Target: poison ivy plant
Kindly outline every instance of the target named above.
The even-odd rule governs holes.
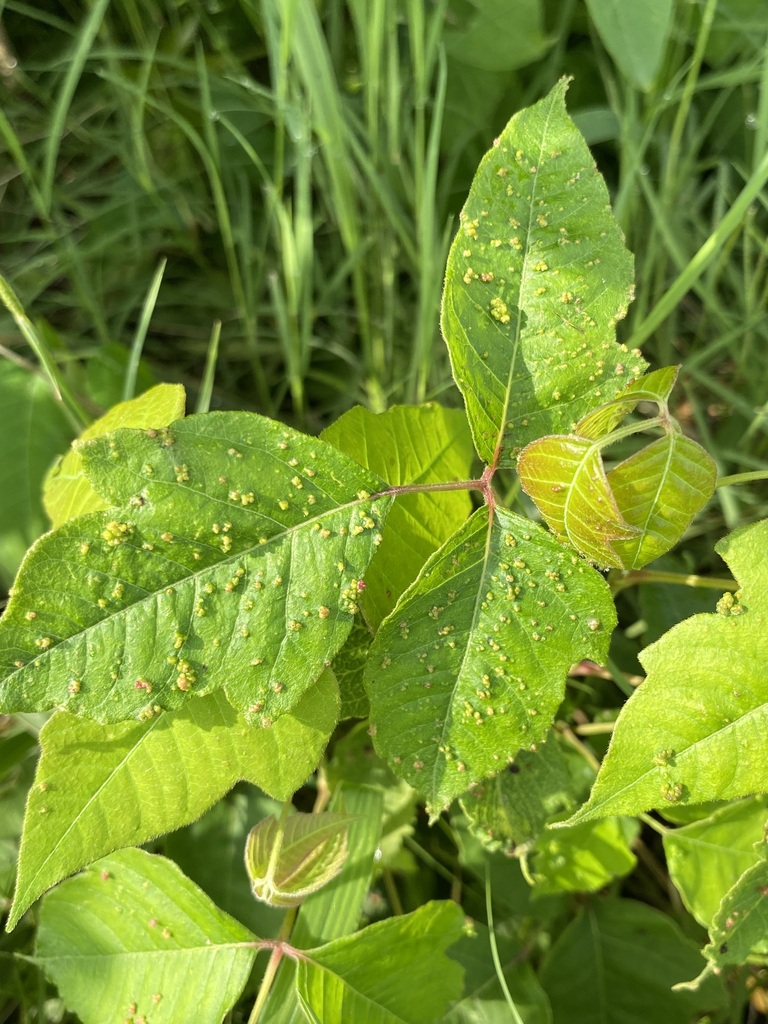
[[[715,490],[715,464],[677,422],[673,397],[679,367],[653,369],[615,337],[632,295],[632,264],[588,148],[566,113],[563,81],[545,99],[513,117],[479,167],[448,259],[441,322],[466,413],[429,404],[375,415],[354,409],[316,438],[250,412],[183,413],[183,389],[164,385],[112,410],[86,430],[49,479],[45,498],[55,526],[26,553],[0,626],[0,711],[39,736],[41,756],[26,805],[11,926],[52,886],[42,902],[36,959],[81,1021],[219,1021],[243,1000],[254,963],[264,976],[249,1015],[252,1024],[444,1022],[527,1020],[689,1021],[724,1004],[720,983],[706,978],[673,993],[699,969],[701,957],[669,917],[617,894],[640,857],[657,884],[659,869],[632,815],[660,808],[672,825],[641,818],[660,833],[683,901],[710,931],[705,972],[768,958],[764,940],[765,688],[768,530],[765,522],[735,533],[717,547],[738,580],[711,613],[685,620],[639,654],[646,679],[608,659],[618,592],[639,581],[681,582],[649,564],[674,546]],[[242,883],[272,906],[259,936],[226,914],[171,862],[133,847],[159,841],[172,853],[215,833],[214,816],[195,839],[189,826],[241,781],[265,793],[245,844]],[[11,771],[35,743],[3,746]],[[566,923],[572,893],[582,894],[578,916]],[[442,829],[428,829],[455,800]],[[645,430],[655,434],[646,447],[632,447]]]

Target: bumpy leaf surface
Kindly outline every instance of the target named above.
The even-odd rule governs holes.
[[[367,1024],[428,1024],[439,1019],[448,1002],[461,994],[462,971],[458,964],[447,958],[444,951],[459,938],[465,918],[458,904],[448,902],[430,902],[410,914],[392,918],[370,926],[352,936],[342,938],[310,951],[299,963],[297,974],[298,992],[322,1024],[336,1024],[341,1021],[360,1022]]]
[[[436,483],[469,478],[474,454],[466,417],[461,411],[445,409],[434,403],[416,407],[397,406],[377,416],[360,407],[352,409],[324,431],[322,437],[392,485]],[[406,494],[398,497],[388,517],[380,549],[367,574],[362,606],[367,620],[375,631],[426,560],[462,523],[472,510],[468,491],[445,491],[441,492]]]
[[[380,629],[373,643],[365,677],[377,750],[400,776],[425,795],[432,815],[484,777],[497,773],[520,748],[542,741],[563,696],[567,669],[582,658],[602,660],[616,619],[612,599],[603,578],[538,525],[502,509],[496,509],[491,523],[486,508],[478,510],[431,559]]]
[[[768,790],[768,765],[763,754],[768,723],[768,677],[764,669],[768,661],[768,520],[737,531],[715,547],[741,584],[740,601],[729,594],[718,603],[718,614],[698,614],[678,625],[640,655],[648,676],[621,711],[608,751],[588,801],[571,821],[622,813],[629,814],[677,803],[689,804],[737,798]]]
[[[99,493],[122,508],[75,518],[42,539],[27,555],[0,630],[0,709],[8,711],[60,708],[104,722],[148,717],[224,687],[231,704],[265,726],[293,708],[347,638],[358,603],[358,586],[377,547],[390,498],[370,499],[385,484],[327,444],[249,413],[212,413],[188,418],[160,431],[121,430],[85,443],[80,449],[90,481]]]
[[[143,428],[162,428],[183,417],[185,408],[185,391],[182,385],[160,384],[134,399],[117,404],[83,431],[79,439],[85,440],[100,436],[122,427]],[[51,471],[46,480],[43,495],[46,510],[54,527],[78,515],[107,508],[109,503],[94,490],[86,477],[80,452],[74,446]]]
[[[168,860],[137,850],[125,850],[99,862],[81,875],[62,884],[46,898],[41,911],[35,958],[58,988],[66,1006],[86,1024],[97,1024],[141,1017],[152,1024],[177,1024],[181,1021],[194,1021],[198,1024],[219,1024],[241,994],[255,959],[254,935],[219,909]]]
[[[338,696],[333,676],[328,671],[289,714],[282,716],[270,730],[249,726],[220,693],[189,703],[183,710],[158,717],[147,723],[118,723],[107,727],[63,713],[55,714],[41,732],[42,754],[26,808],[16,895],[7,927],[12,928],[31,903],[56,882],[118,848],[139,845],[197,819],[239,780],[248,780],[279,800],[287,800],[315,768],[337,719]]]
[[[441,320],[457,383],[463,394],[476,449],[484,462],[513,467],[518,450],[534,439],[551,433],[568,433],[593,406],[613,397],[646,366],[639,354],[615,343],[615,322],[625,315],[632,291],[633,266],[609,207],[607,191],[585,142],[565,112],[566,81],[560,82],[545,99],[514,116],[480,165],[461,216],[461,225],[449,255]]]

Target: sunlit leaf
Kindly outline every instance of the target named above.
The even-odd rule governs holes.
[[[469,479],[474,454],[466,417],[460,410],[450,410],[431,403],[414,407],[396,406],[381,414],[375,415],[360,407],[352,409],[324,431],[322,437],[392,485],[437,483]],[[469,492],[459,490],[400,495],[389,513],[380,548],[366,575],[366,588],[362,598],[362,609],[374,632],[426,560],[462,523],[471,511]]]
[[[348,854],[348,835],[349,817],[331,812],[313,813],[296,812],[281,824],[271,815],[263,819],[250,831],[245,847],[245,861],[254,896],[271,906],[282,907],[298,906],[308,896],[322,888],[340,873]]]
[[[91,484],[111,502],[123,507],[76,518],[42,539],[27,555],[0,627],[0,709],[9,711],[60,708],[105,722],[150,717],[159,709],[172,710],[224,686],[229,701],[249,718],[266,726],[294,707],[346,640],[358,604],[359,584],[376,549],[390,498],[371,499],[369,495],[385,485],[331,446],[249,413],[213,413],[180,420],[169,430],[120,431],[84,443],[80,448]]]
[[[35,957],[49,978],[55,983],[66,1005],[85,1024],[142,1017],[152,1024],[177,1024],[181,1021],[194,1021],[198,1024],[218,1024],[237,1000],[247,980],[255,958],[254,935],[216,907],[171,861],[136,850],[125,850],[99,862],[49,894],[42,905]]]
[[[764,842],[760,848],[759,860],[743,874],[724,898],[710,929],[710,942],[703,952],[718,969],[730,965],[742,965],[751,957],[768,964],[768,847]]]
[[[283,716],[268,730],[246,724],[220,692],[190,703],[182,710],[157,717],[147,723],[128,722],[105,726],[63,713],[54,715],[41,732],[42,755],[26,809],[17,889],[8,927],[12,927],[31,903],[56,882],[110,852],[125,846],[138,845],[195,820],[241,779],[250,781],[280,800],[288,799],[315,767],[336,721],[338,698],[333,674],[326,672],[290,713]]]
[[[536,524],[497,507],[490,525],[487,509],[479,509],[429,561],[378,632],[371,649],[365,680],[371,703],[371,720],[376,748],[396,772],[426,796],[431,815],[486,776],[497,773],[519,749],[543,741],[563,694],[567,669],[582,658],[602,660],[615,619],[614,606],[604,579]]]
[[[765,837],[768,818],[768,795],[762,794],[718,808],[707,817],[665,834],[663,838],[664,850],[670,876],[691,913],[706,927],[710,924],[727,892],[760,857],[756,845]]]
[[[631,847],[639,832],[639,823],[632,819],[610,818],[597,821],[590,821],[554,832],[548,831],[540,835],[529,855],[530,870],[536,893],[547,894],[562,892],[597,892],[614,879],[627,875],[635,868],[637,861]]]
[[[450,251],[442,309],[442,324],[457,384],[463,393],[476,449],[485,463],[514,466],[516,453],[530,441],[547,434],[568,433],[591,408],[613,397],[646,366],[639,354],[615,343],[615,322],[625,315],[631,296],[633,267],[608,204],[608,194],[585,142],[565,112],[566,81],[561,81],[545,99],[515,115],[480,165],[461,216],[461,226]]]
[[[445,950],[459,938],[464,920],[462,909],[453,902],[429,902],[414,912],[374,924],[351,936],[342,938],[307,952],[298,964],[297,979],[299,993],[323,1024],[337,1024],[341,1021],[364,1021],[368,1024],[429,1024],[439,1019],[449,1001],[459,996],[462,986],[462,969],[445,955]]]
[[[768,723],[768,678],[764,669],[768,661],[768,520],[738,531],[721,541],[716,547],[742,586],[736,597],[729,593],[718,603],[718,613],[696,615],[679,624],[639,655],[648,675],[624,707],[617,722],[608,751],[588,801],[571,821],[623,813],[633,814],[652,808],[738,798],[768,790],[768,765],[762,752]]]
[[[146,428],[162,428],[183,417],[185,408],[185,391],[182,385],[159,384],[140,396],[116,405],[86,428],[80,436],[80,441],[104,435],[121,427]],[[53,526],[58,526],[76,516],[107,508],[109,503],[93,489],[85,474],[82,457],[78,448],[72,447],[47,476],[43,495],[46,510]]]

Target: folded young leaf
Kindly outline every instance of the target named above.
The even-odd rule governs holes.
[[[143,428],[162,428],[183,417],[185,408],[185,391],[182,385],[160,384],[139,396],[116,405],[85,429],[79,440],[91,439],[122,427]],[[76,516],[107,508],[109,503],[95,491],[87,479],[79,450],[73,446],[49,473],[45,482],[43,497],[46,510],[54,528]]]
[[[101,495],[122,508],[75,518],[44,538],[26,556],[0,630],[0,711],[62,709],[103,722],[152,716],[224,687],[229,701],[249,719],[267,726],[294,706],[346,640],[357,608],[361,581],[379,542],[390,498],[369,498],[387,485],[331,446],[250,413],[212,413],[181,420],[168,430],[122,430],[84,443],[80,449],[90,481]]]
[[[584,658],[604,659],[615,620],[614,606],[605,580],[540,526],[498,507],[490,524],[487,508],[479,509],[430,560],[377,633],[364,677],[371,704],[371,720],[376,748],[398,774],[426,796],[430,814],[437,815],[444,806],[483,778],[497,773],[520,748],[541,742],[563,697],[566,673],[572,664]]]
[[[524,490],[531,496],[550,527],[569,542],[579,552],[601,566],[636,569],[659,557],[672,547],[713,493],[717,472],[714,461],[696,442],[684,436],[668,411],[668,399],[677,375],[677,367],[666,367],[634,381],[620,396],[600,406],[581,420],[573,434],[542,437],[528,444],[519,457],[517,467]],[[611,433],[621,419],[632,411],[641,400],[651,400],[659,406],[659,415],[653,425],[663,427],[665,433],[606,473],[601,452],[622,432]]]
[[[271,906],[284,907],[298,906],[310,895],[322,888],[340,873],[347,858],[349,816],[332,812],[312,813],[299,812],[290,816],[281,827],[277,819],[271,815],[261,820],[250,832],[246,842],[245,861],[254,896]]]
[[[414,912],[371,925],[361,931],[307,952],[298,964],[297,981],[300,996],[322,1024],[364,1021],[368,1024],[430,1024],[440,1018],[449,1001],[461,995],[463,970],[443,952],[460,937],[465,915],[457,903],[447,902],[428,902]]]
[[[393,485],[433,483],[466,479],[470,476],[474,453],[466,417],[461,410],[443,408],[434,402],[416,407],[396,406],[378,415],[360,407],[353,408],[323,432],[323,438]],[[451,491],[407,494],[399,496],[388,516],[380,549],[367,575],[362,607],[366,619],[375,632],[426,560],[462,523],[472,511],[469,491]]]
[[[11,930],[29,906],[54,883],[120,847],[138,846],[197,819],[239,780],[248,780],[279,800],[287,800],[315,768],[337,719],[338,693],[333,675],[327,670],[290,713],[281,717],[270,730],[247,725],[220,692],[190,703],[183,710],[160,716],[147,723],[118,723],[107,727],[63,713],[53,715],[40,734],[42,751],[34,786],[30,789],[25,816],[16,892],[7,927]]]
[[[570,823],[616,814],[632,814],[674,803],[687,804],[733,799],[768,790],[768,765],[763,753],[768,722],[768,583],[768,520],[737,531],[715,546],[742,585],[738,596],[727,594],[718,604],[718,614],[698,614],[676,626],[639,655],[648,675],[623,708],[590,797]]]
[[[170,861],[135,849],[115,853],[59,887],[46,897],[41,909],[35,959],[57,987],[66,1006],[85,1024],[102,1024],[106,1021],[143,1018],[152,1024],[177,1024],[181,1021],[193,1021],[197,1024],[219,1024],[238,999],[249,976],[256,954],[254,935],[222,911]]]
[[[461,225],[449,255],[442,309],[442,324],[457,384],[463,393],[476,450],[486,463],[514,467],[516,453],[527,443],[545,434],[568,433],[593,406],[613,397],[647,365],[639,354],[615,343],[615,323],[625,315],[632,293],[633,264],[609,207],[609,196],[584,140],[567,115],[565,107],[566,80],[562,81],[541,101],[515,115],[480,165],[461,216]]]

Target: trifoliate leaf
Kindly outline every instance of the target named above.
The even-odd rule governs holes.
[[[717,467],[704,449],[681,433],[668,408],[668,398],[677,375],[677,367],[667,367],[636,380],[622,394],[585,416],[571,435],[546,436],[533,441],[521,453],[517,467],[523,487],[533,499],[549,526],[581,553],[603,567],[638,568],[661,556],[679,540],[689,523],[713,494]],[[649,424],[663,429],[665,433],[606,473],[601,451],[626,432],[626,428],[612,432],[619,420],[633,410],[641,400],[654,401],[659,407],[659,416]]]
[[[377,750],[397,773],[426,796],[431,815],[437,815],[443,806],[484,778],[497,773],[518,750],[542,742],[563,697],[567,668],[583,658],[601,661],[616,619],[614,607],[605,580],[540,526],[498,507],[489,522],[488,509],[479,509],[429,561],[377,633],[364,677],[371,704],[371,723]]]
[[[613,397],[646,367],[641,355],[615,343],[615,323],[625,315],[632,292],[633,264],[610,210],[607,190],[586,144],[564,109],[567,84],[563,79],[543,100],[515,115],[480,165],[461,216],[461,226],[449,254],[442,310],[442,324],[458,386],[463,393],[476,450],[486,463],[513,467],[517,451],[532,440],[552,433],[569,433],[593,407]]]
[[[27,803],[15,898],[7,926],[11,929],[34,900],[59,880],[120,847],[136,846],[196,820],[239,780],[248,780],[280,800],[287,800],[314,769],[336,723],[338,696],[333,675],[326,671],[289,714],[282,716],[269,730],[247,724],[220,692],[189,704],[182,710],[157,717],[146,723],[127,722],[106,726],[63,713],[55,714],[41,731],[42,754]]]
[[[240,996],[255,960],[255,935],[220,910],[170,861],[135,849],[123,851],[96,863],[81,875],[62,884],[45,899],[41,910],[35,958],[60,993],[66,1005],[85,1024],[142,1017],[152,1024],[177,1024],[181,1021],[194,1021],[198,1024],[219,1024]]]
[[[80,436],[81,441],[100,436],[121,427],[144,428],[162,428],[183,417],[185,408],[185,391],[182,385],[160,384],[139,396],[116,405],[86,428]],[[107,508],[109,503],[93,489],[86,476],[80,451],[74,446],[50,472],[46,480],[43,495],[46,510],[54,528],[76,516]]]
[[[639,655],[648,675],[621,710],[609,748],[588,801],[571,820],[575,822],[615,814],[632,814],[673,804],[691,804],[742,797],[768,790],[768,765],[763,754],[765,733],[768,728],[768,678],[764,669],[768,661],[768,520],[737,531],[715,546],[742,585],[736,597],[729,593],[718,603],[718,614],[698,614],[679,624]]]
[[[376,549],[390,499],[369,497],[386,485],[331,446],[249,413],[210,413],[181,420],[168,430],[120,431],[83,443],[80,449],[90,481],[117,508],[73,519],[42,539],[27,555],[0,630],[0,710],[11,711],[59,708],[104,722],[149,717],[224,687],[229,701],[249,719],[266,726],[292,709],[344,643],[359,605],[360,582]]]

